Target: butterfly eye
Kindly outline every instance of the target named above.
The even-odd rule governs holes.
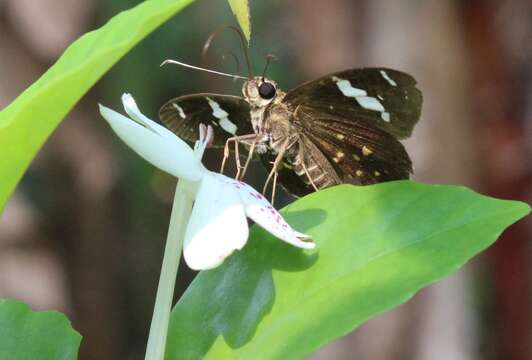
[[[263,82],[259,87],[259,95],[264,99],[272,99],[276,94],[276,90],[273,84],[272,84],[268,82]]]

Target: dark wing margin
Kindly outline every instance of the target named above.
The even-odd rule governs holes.
[[[399,139],[403,139],[409,137],[420,116],[422,104],[422,93],[416,86],[416,80],[410,75],[400,71],[384,68],[363,68],[337,72],[303,84],[288,92],[284,99],[294,110],[299,104],[314,108],[318,111],[346,119],[364,119]]]
[[[164,125],[178,136],[184,140],[193,143],[198,139],[198,133],[199,124],[211,125],[214,131],[214,141],[213,145],[216,147],[223,147],[227,139],[234,136],[250,134],[253,133],[250,117],[249,105],[243,98],[234,96],[204,93],[206,94],[194,94],[175,98],[165,103],[159,110],[159,118]]]
[[[412,171],[412,163],[403,145],[392,135],[374,126],[366,119],[346,119],[328,114],[312,108],[300,106],[294,114],[294,123],[299,127],[302,134],[312,141],[328,160],[336,171],[342,182],[360,185],[366,185],[393,180],[408,179]]]

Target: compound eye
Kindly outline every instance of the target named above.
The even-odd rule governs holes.
[[[276,90],[273,84],[267,82],[263,82],[259,87],[259,94],[261,98],[266,99],[268,100],[273,98],[276,94]]]

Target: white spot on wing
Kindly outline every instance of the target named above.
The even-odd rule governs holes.
[[[235,135],[237,130],[237,126],[229,120],[229,114],[224,110],[220,106],[217,102],[213,100],[206,96],[206,100],[207,100],[212,110],[212,115],[219,120],[219,124],[222,128],[222,129],[231,134]]]
[[[227,118],[224,118],[220,119],[220,125],[225,131],[234,135],[235,135],[237,130],[237,126],[233,123],[226,117]]]
[[[177,104],[176,103],[172,103],[173,107],[177,110],[179,115],[182,119],[186,119],[186,114],[184,112],[183,108]]]
[[[332,80],[336,82],[337,86],[344,96],[349,97],[353,97],[366,96],[367,92],[361,89],[356,88],[352,87],[352,86],[348,80],[338,78],[338,77],[334,76],[333,75]]]
[[[227,117],[228,117],[229,114],[221,108],[219,104],[208,97],[206,97],[207,100],[210,106],[213,111],[213,113],[212,113],[215,118],[220,119]]]
[[[359,96],[361,97],[356,97],[356,99],[360,105],[361,106],[366,109],[380,112],[384,112],[385,110],[382,104],[376,98],[367,96]]]
[[[389,77],[389,76],[384,70],[380,70],[380,72],[383,78],[391,85],[395,87],[397,84],[394,80]]]
[[[380,112],[383,120],[390,123],[390,115],[385,109],[381,102],[375,97],[367,96],[367,92],[365,90],[354,88],[348,80],[342,79],[334,76],[330,78],[336,82],[337,87],[341,91],[344,96],[348,97],[352,97],[358,102],[360,106],[367,110]],[[384,73],[383,76],[387,75],[383,70],[380,74]],[[378,96],[382,101],[382,98],[379,94]],[[389,81],[393,81],[388,77]]]

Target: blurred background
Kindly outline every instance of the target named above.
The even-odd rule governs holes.
[[[240,94],[239,83],[177,67],[158,68],[161,61],[169,57],[199,65],[202,46],[208,35],[222,25],[236,23],[226,1],[198,0],[146,39],[114,67],[71,112],[37,156],[0,218],[0,298],[14,298],[28,303],[35,309],[65,311],[83,337],[80,359],[143,359],[169,216],[175,180],[144,162],[117,139],[97,113],[98,101],[119,110],[121,93],[132,92],[144,113],[155,119],[159,106],[172,97],[197,92]],[[421,120],[406,145],[414,161],[416,181],[465,185],[491,196],[532,202],[532,3],[528,0],[444,0],[331,0],[251,1],[253,31],[251,49],[255,73],[261,72],[267,52],[278,57],[268,74],[286,90],[299,83],[341,69],[368,66],[387,66],[408,72],[417,79],[425,97]],[[354,333],[316,352],[309,359],[494,359],[532,359],[532,226],[530,217],[511,227],[494,246],[449,278],[418,293],[411,301],[366,323]],[[0,0],[0,109],[8,104],[50,66],[70,42],[87,31],[96,29],[117,13],[141,2],[132,0]],[[209,54],[209,67],[235,73],[234,61],[222,61],[220,55],[228,50],[240,54],[238,38],[228,31],[218,37]],[[182,264],[176,294],[177,298],[196,275]],[[265,179],[262,167],[255,167],[247,181],[258,184]],[[207,160],[212,164],[219,162],[219,154],[210,153]],[[291,201],[285,194],[283,203]]]

